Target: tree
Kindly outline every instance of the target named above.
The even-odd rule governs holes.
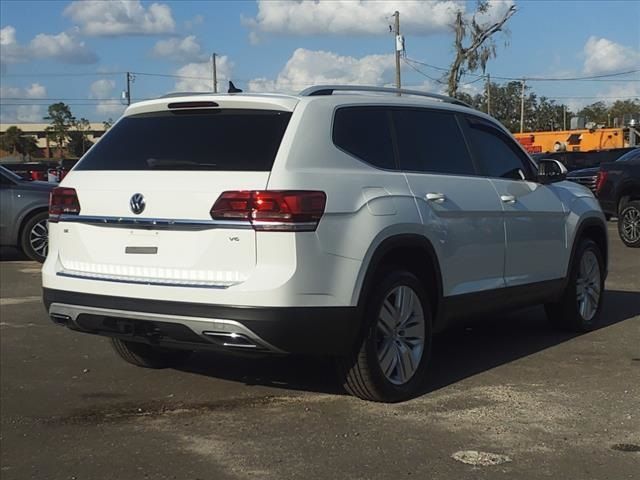
[[[613,119],[618,119],[618,126],[623,126],[622,122],[624,115],[633,114],[640,115],[640,99],[635,99],[621,100],[617,100],[609,109],[608,113],[612,120],[612,127],[613,125]]]
[[[79,137],[79,149],[74,149],[80,153],[75,153],[78,157],[83,155],[88,149],[92,144],[88,139],[88,132],[91,127],[89,120],[82,118],[74,122],[76,132],[71,132],[70,135],[71,137],[71,133],[76,133],[76,136]]]
[[[112,118],[110,117],[105,121],[101,122],[103,123],[103,127],[105,131],[105,132],[109,130],[113,124],[114,122]]]
[[[14,156],[17,152],[22,155],[24,160],[25,155],[30,155],[38,151],[36,139],[29,135],[25,135],[21,129],[16,126],[10,126],[0,138],[0,148],[12,153]]]
[[[607,124],[608,116],[607,118],[608,110],[607,106],[604,101],[600,101],[586,106],[578,112],[578,116],[585,117],[587,122],[595,122],[596,124],[605,125]]]
[[[515,5],[511,5],[501,18],[494,23],[484,24],[479,18],[489,10],[490,4],[488,0],[478,0],[476,11],[470,21],[460,9],[457,13],[452,27],[455,34],[454,46],[455,50],[455,58],[451,66],[448,76],[448,95],[455,98],[458,94],[458,89],[461,77],[466,73],[476,71],[480,68],[484,74],[488,61],[496,56],[496,46],[494,41],[491,37],[496,33],[502,31],[504,25],[510,17],[517,12]],[[464,47],[464,41],[468,39],[468,44]]]
[[[62,157],[63,149],[69,138],[69,131],[75,125],[75,120],[68,105],[64,103],[61,102],[52,104],[48,108],[48,115],[42,118],[50,121],[51,125],[46,130],[49,138],[55,142],[57,147],[58,155],[60,158]]]
[[[23,133],[21,129],[16,126],[10,126],[6,131],[0,138],[0,146],[2,149],[11,153],[14,155],[19,151],[22,139]]]
[[[67,145],[67,149],[70,155],[77,158],[81,157],[87,152],[92,145],[93,147],[93,142],[86,138],[86,135],[79,131],[75,130],[69,132],[69,140]]]

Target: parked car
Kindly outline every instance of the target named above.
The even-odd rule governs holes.
[[[628,153],[614,162],[602,164],[597,175],[596,186],[596,194],[605,214],[618,217],[618,229],[621,240],[629,247],[640,248],[640,147]]]
[[[318,86],[295,95],[213,94],[170,97],[133,104],[53,191],[50,209],[50,253],[43,267],[43,299],[53,322],[77,331],[110,337],[117,354],[134,365],[157,368],[183,363],[195,349],[333,355],[345,387],[353,395],[373,401],[398,401],[422,392],[434,333],[469,315],[544,303],[549,319],[558,326],[584,332],[598,327],[607,267],[607,231],[603,214],[594,196],[582,186],[564,181],[566,169],[556,160],[541,160],[538,167],[500,122],[451,98],[425,93],[373,87]]]
[[[600,166],[591,168],[572,171],[567,174],[567,179],[574,182],[581,184],[589,188],[593,192],[596,197],[600,198],[602,189],[605,183],[604,181],[609,173],[599,173],[605,171]],[[619,211],[619,203],[620,199],[625,200],[626,190],[631,187],[625,187],[620,193],[621,197],[611,199],[605,198],[604,203],[600,202],[607,219],[618,215]],[[640,148],[636,147],[627,151],[627,153],[619,157],[615,162],[616,165],[632,165],[624,162],[636,161],[640,156]],[[601,165],[611,165],[611,163],[605,163]],[[623,162],[618,164],[617,162]]]
[[[36,261],[43,262],[47,255],[48,247],[48,215],[49,194],[57,184],[39,181],[28,181],[0,165],[0,245],[20,248],[26,256]]]

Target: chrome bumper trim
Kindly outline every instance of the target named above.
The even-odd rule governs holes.
[[[56,273],[57,276],[77,279],[92,280],[121,283],[156,286],[181,287],[192,288],[226,289],[242,282],[233,282],[223,283],[219,282],[191,281],[174,281],[137,277],[133,277],[122,275],[115,275],[69,270],[63,270]]]
[[[239,322],[234,320],[159,314],[153,313],[130,311],[57,303],[51,303],[49,310],[49,315],[54,318],[67,318],[79,329],[83,329],[76,321],[81,314],[97,315],[134,320],[178,323],[191,329],[194,333],[211,342],[211,337],[220,336],[232,338],[236,336],[244,337],[255,343],[256,347],[275,353],[287,353],[268,343],[251,330]],[[244,350],[248,349],[247,345],[236,345],[232,343],[225,343],[224,346],[232,349],[238,347]],[[216,345],[212,343],[212,347]]]

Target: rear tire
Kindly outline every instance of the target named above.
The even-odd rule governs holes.
[[[618,219],[618,229],[619,235],[622,241],[626,246],[634,248],[640,248],[640,201],[635,200],[625,204],[620,213]]]
[[[426,379],[425,373],[428,365],[431,351],[431,330],[432,318],[428,297],[423,286],[416,276],[406,270],[393,269],[378,277],[377,285],[365,299],[363,335],[351,355],[338,359],[338,368],[344,387],[350,394],[365,400],[381,402],[396,402],[408,399],[419,393]]]
[[[48,251],[48,219],[49,215],[47,211],[43,211],[35,214],[28,218],[22,229],[20,239],[20,247],[24,254],[32,260],[42,263],[45,261]]]
[[[180,365],[187,361],[192,355],[193,351],[166,348],[154,346],[147,344],[112,338],[111,343],[114,350],[122,359],[129,363],[140,367],[157,369],[175,367]]]
[[[602,253],[596,243],[589,239],[582,239],[579,244],[574,259],[570,268],[568,283],[562,296],[558,302],[546,304],[545,308],[547,316],[552,324],[563,329],[581,333],[594,330],[599,324],[604,292],[604,263]]]

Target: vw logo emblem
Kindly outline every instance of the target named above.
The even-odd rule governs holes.
[[[130,207],[131,211],[135,214],[141,214],[144,210],[146,205],[143,195],[139,193],[135,193],[131,198],[129,204],[130,202]]]

